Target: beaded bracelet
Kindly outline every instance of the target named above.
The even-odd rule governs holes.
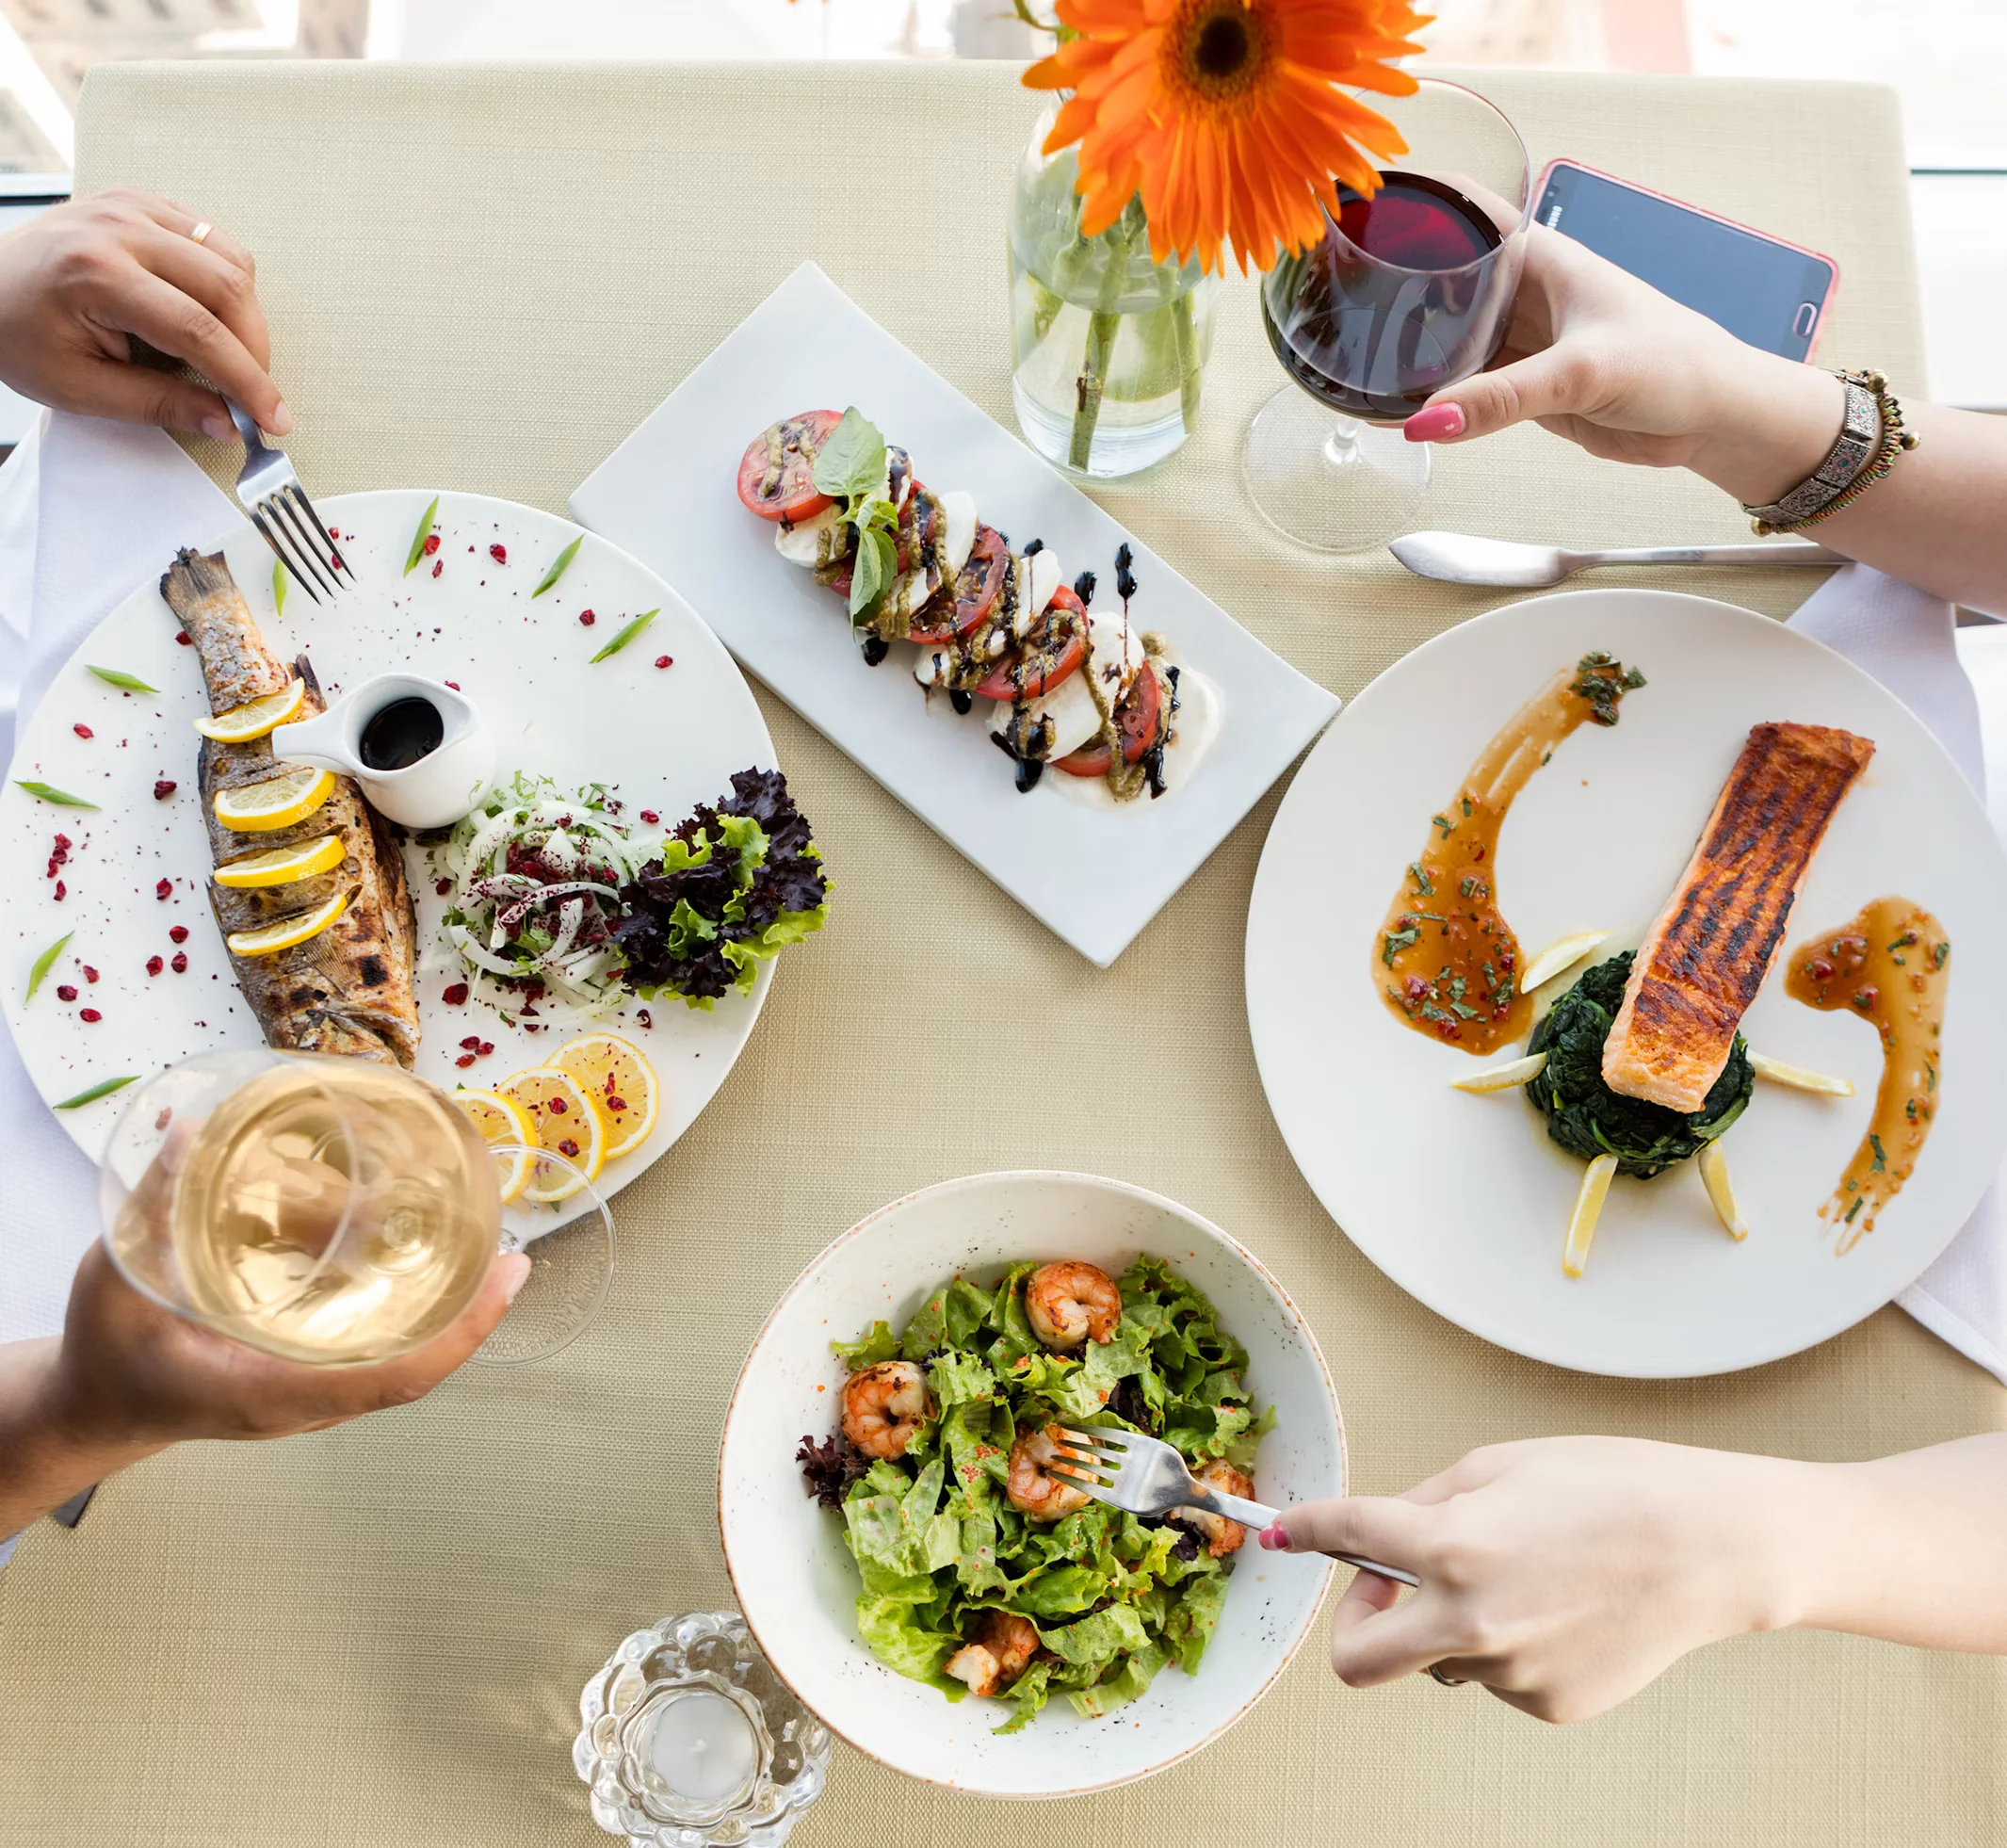
[[[1904,428],[1900,403],[1888,390],[1886,377],[1875,370],[1838,374],[1848,392],[1841,431],[1831,452],[1808,478],[1771,506],[1743,506],[1759,536],[1799,531],[1838,513],[1888,474],[1898,454],[1917,447],[1919,439]]]

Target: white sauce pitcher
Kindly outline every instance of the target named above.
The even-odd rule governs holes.
[[[437,681],[408,673],[385,673],[372,678],[341,696],[323,715],[276,727],[270,738],[275,757],[324,767],[355,779],[368,802],[386,819],[418,829],[447,827],[471,810],[486,790],[494,770],[495,751],[476,706],[461,692]],[[363,738],[372,721],[391,705],[405,699],[425,702],[437,713],[442,730],[437,744],[414,761],[398,769],[372,769],[363,757]]]

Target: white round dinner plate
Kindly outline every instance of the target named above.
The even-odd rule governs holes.
[[[1245,972],[1253,1045],[1272,1112],[1305,1179],[1351,1240],[1399,1286],[1469,1332],[1531,1357],[1596,1373],[1654,1378],[1708,1374],[1773,1360],[1830,1337],[1888,1302],[1941,1253],[1999,1172],[2007,1132],[2007,997],[1985,965],[2007,923],[2007,861],[1975,794],[1934,736],[1879,683],[1826,647],[1754,612],[1692,595],[1590,589],[1512,603],[1432,639],[1367,687],[1309,755],[1282,803],[1264,847],[1250,907]],[[1749,1235],[1740,1244],[1724,1235],[1691,1161],[1646,1181],[1618,1177],[1604,1207],[1584,1276],[1564,1276],[1560,1254],[1584,1165],[1552,1143],[1523,1090],[1470,1095],[1450,1083],[1513,1053],[1477,1059],[1401,1025],[1378,993],[1372,952],[1390,901],[1481,748],[1554,671],[1602,649],[1645,674],[1612,727],[1582,725],[1532,777],[1508,815],[1497,851],[1498,900],[1527,956],[1578,931],[1612,932],[1594,958],[1636,947],[1669,898],[1752,725],[1772,720],[1844,727],[1877,746],[1813,860],[1763,989],[1742,1024],[1753,1050],[1853,1081],[1852,1098],[1814,1096],[1764,1080],[1722,1143]],[[1886,894],[1901,894],[1936,915],[1951,944],[1937,1114],[1913,1176],[1854,1249],[1842,1255],[1817,1215],[1868,1127],[1883,1064],[1876,1031],[1858,1017],[1805,1008],[1783,994],[1787,953]],[[1542,990],[1544,1003],[1565,989],[1587,961]]]
[[[189,534],[204,552],[221,549],[265,638],[283,659],[306,652],[327,695],[392,669],[455,682],[478,706],[498,751],[497,776],[544,774],[567,789],[597,782],[670,827],[698,804],[728,795],[733,771],[775,766],[771,740],[747,684],[720,641],[672,589],[624,552],[568,521],[525,506],[472,494],[442,494],[435,521],[442,543],[407,575],[406,559],[432,493],[397,490],[331,496],[317,504],[358,583],[316,606],[295,582],[277,609],[272,555],[248,525],[224,535]],[[52,1106],[112,1076],[145,1075],[202,1049],[260,1044],[261,1032],[236,985],[205,895],[211,860],[197,786],[195,719],[209,710],[196,655],[151,581],[107,616],[62,668],[21,738],[0,809],[0,985],[8,1027],[38,1091]],[[750,997],[728,996],[704,1013],[669,997],[598,1022],[641,1046],[664,1085],[656,1127],[639,1146],[609,1161],[597,1185],[608,1194],[636,1177],[689,1126],[723,1080],[750,1034],[772,974],[769,965]],[[487,1084],[542,1061],[582,1027],[530,1033],[477,1002],[454,1007],[442,997],[463,975],[437,935],[444,906],[415,845],[405,851],[418,927],[419,1076],[444,1086]],[[75,1143],[95,1159],[116,1115],[117,1096],[57,1114]],[[73,937],[31,1002],[23,999],[35,959],[66,932]],[[627,647],[596,665],[590,658],[629,618],[659,611]],[[38,780],[98,804],[93,810],[57,806],[24,790],[22,780]],[[91,674],[93,665],[138,678],[158,694],[124,692]],[[532,593],[573,540],[580,548],[550,592]],[[150,957],[187,956],[186,972],[147,973]],[[73,843],[54,874],[47,866],[58,832]],[[461,1067],[466,1037],[495,1047]]]
[[[808,1496],[795,1454],[805,1435],[819,1444],[838,1426],[845,1370],[830,1342],[862,1337],[880,1318],[899,1329],[939,1283],[960,1273],[989,1286],[1018,1259],[1078,1257],[1118,1275],[1138,1255],[1158,1256],[1211,1300],[1222,1328],[1248,1350],[1247,1388],[1277,1415],[1254,1461],[1254,1498],[1280,1506],[1345,1492],[1345,1436],[1335,1390],[1308,1322],[1251,1252],[1187,1208],[1131,1184],[1072,1173],[1019,1172],[980,1175],[941,1183],[880,1208],[813,1259],[772,1312],[745,1361],[725,1418],[719,1465],[720,1532],[737,1603],[774,1670],[829,1727],[873,1759],[914,1777],[992,1798],[1063,1798],[1123,1784],[1163,1769],[1211,1743],[1253,1708],[1312,1629],[1334,1568],[1324,1558],[1265,1552],[1250,1537],[1238,1555],[1218,1627],[1194,1675],[1167,1665],[1140,1698],[1090,1722],[1057,1697],[1019,1734],[995,1734],[1014,1710],[1006,1702],[969,1697],[952,1704],[933,1686],[904,1678],[877,1661],[858,1636],[853,1611],[861,1587],[839,1516]]]

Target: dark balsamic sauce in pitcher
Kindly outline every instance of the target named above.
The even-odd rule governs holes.
[[[359,750],[363,763],[370,771],[388,772],[412,767],[437,749],[444,739],[444,718],[430,702],[421,697],[408,696],[388,703],[370,718],[360,736]]]

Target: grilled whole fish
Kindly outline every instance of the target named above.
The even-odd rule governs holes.
[[[1635,958],[1622,1004],[1605,1043],[1601,1074],[1611,1090],[1691,1114],[1700,1110],[1728,1059],[1740,1020],[1761,987],[1800,886],[1835,812],[1875,750],[1874,742],[1831,727],[1768,722],[1753,727],[1681,879]]]
[[[293,828],[255,834],[235,833],[215,819],[216,793],[266,780],[280,769],[268,738],[236,744],[202,740],[198,781],[216,865],[337,835],[346,851],[339,867],[283,885],[240,890],[210,883],[208,898],[223,933],[258,929],[347,891],[351,901],[334,924],[305,942],[270,956],[231,958],[236,978],[269,1046],[412,1065],[420,1035],[413,984],[415,925],[399,848],[350,778],[339,777],[331,800]],[[289,669],[271,654],[221,556],[183,549],[160,581],[161,593],[199,652],[213,714],[283,689],[295,673],[305,682],[304,714],[326,709],[316,676],[303,655]]]

